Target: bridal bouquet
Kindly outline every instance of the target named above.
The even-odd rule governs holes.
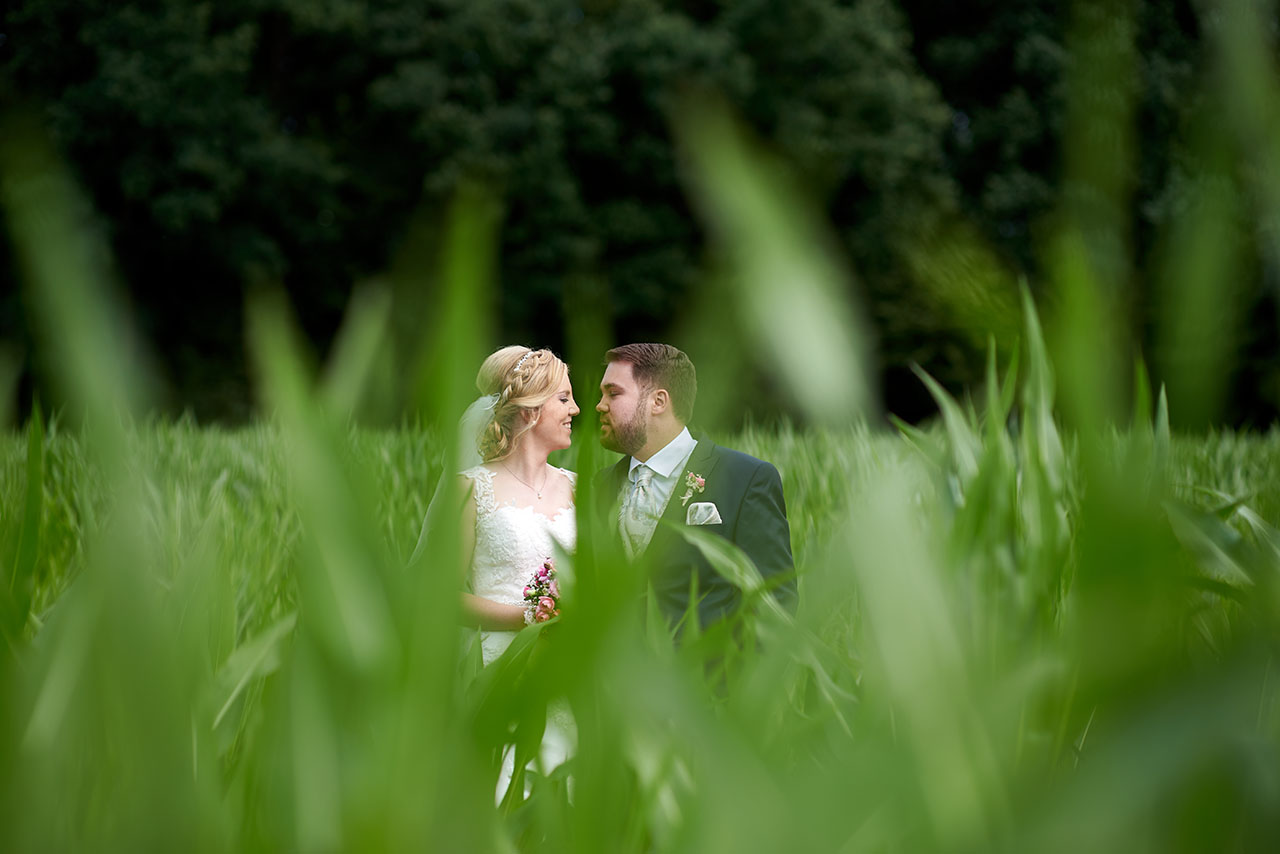
[[[534,574],[524,589],[523,594],[526,605],[524,610],[525,624],[530,625],[536,622],[544,622],[560,614],[558,606],[560,594],[553,560],[549,557]]]

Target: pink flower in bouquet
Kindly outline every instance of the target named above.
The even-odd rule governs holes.
[[[559,614],[558,605],[560,593],[553,560],[548,558],[540,568],[536,570],[523,592],[525,603],[525,620],[527,624],[546,621]]]

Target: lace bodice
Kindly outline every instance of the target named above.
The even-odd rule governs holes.
[[[533,574],[548,557],[556,557],[559,552],[571,554],[576,546],[576,520],[573,507],[562,508],[550,518],[530,508],[497,503],[494,496],[493,473],[483,466],[477,466],[461,473],[471,481],[476,506],[475,545],[472,564],[472,593],[499,603],[523,606],[523,589]],[[510,632],[486,632],[481,635],[486,665],[507,646],[514,634]],[[576,474],[563,469],[556,470],[569,479],[571,486],[576,486]]]

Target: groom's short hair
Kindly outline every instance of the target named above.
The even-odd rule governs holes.
[[[670,395],[675,416],[684,424],[688,424],[692,418],[697,390],[696,371],[692,362],[684,352],[670,345],[658,343],[634,343],[613,348],[606,353],[606,362],[623,362],[631,364],[634,378],[644,389],[665,388]]]

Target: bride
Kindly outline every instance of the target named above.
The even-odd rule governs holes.
[[[522,590],[546,559],[573,552],[575,546],[574,473],[548,464],[550,452],[570,447],[572,418],[580,411],[573,398],[567,365],[547,349],[535,350],[518,345],[501,348],[485,359],[475,380],[481,396],[463,418],[464,439],[475,436],[479,463],[461,471],[464,501],[462,517],[462,557],[470,566],[471,593],[463,593],[462,611],[464,621],[481,629],[482,656],[485,666],[498,658],[528,621]],[[544,773],[564,762],[572,751],[573,727],[566,709],[552,706],[539,758]],[[514,755],[509,746],[504,756],[497,794],[501,798],[513,775]]]
[[[567,366],[547,349],[533,350],[518,345],[501,348],[484,360],[477,377],[481,410],[488,413],[477,435],[480,464],[463,470],[463,494],[471,493],[463,508],[463,557],[471,566],[472,593],[462,595],[464,619],[482,630],[482,653],[486,665],[503,652],[526,622],[523,589],[542,562],[559,552],[571,552],[575,544],[574,473],[548,464],[549,452],[569,447],[571,420],[580,411],[573,398]]]

